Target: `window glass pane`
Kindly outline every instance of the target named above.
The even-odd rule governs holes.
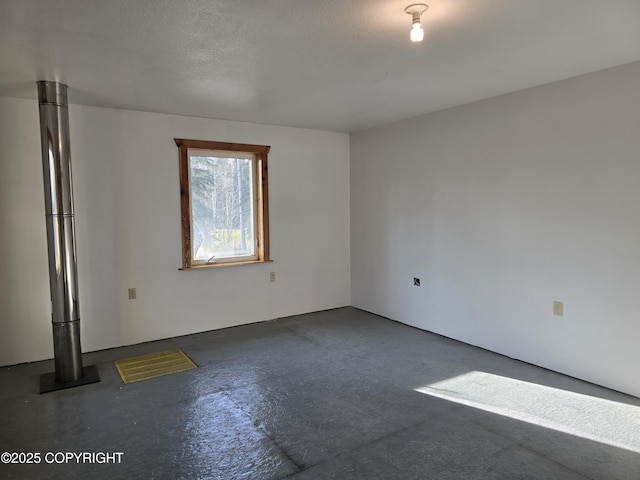
[[[220,259],[239,257],[256,256],[255,233],[254,191],[253,166],[255,159],[253,155],[239,153],[229,157],[229,152],[215,152],[197,151],[190,154],[190,173],[192,221],[192,259],[196,262],[214,262]]]

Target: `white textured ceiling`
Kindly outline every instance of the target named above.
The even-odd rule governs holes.
[[[427,0],[430,9],[422,16],[426,34],[423,44],[409,43],[410,16],[403,12],[409,0],[0,0],[0,96],[36,98],[36,80],[55,80],[68,84],[70,103],[350,132],[622,64],[640,60],[640,0]]]

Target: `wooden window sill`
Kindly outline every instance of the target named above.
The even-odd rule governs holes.
[[[200,264],[185,268],[179,268],[180,271],[193,270],[211,268],[228,267],[259,264],[270,263],[274,260],[251,260],[249,261],[228,262],[205,264]]]

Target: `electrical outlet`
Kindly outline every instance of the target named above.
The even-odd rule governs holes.
[[[413,280],[413,285],[419,287],[420,287],[421,283],[420,285],[420,278],[414,277]]]
[[[132,300],[137,298],[137,295],[136,288],[129,288],[128,291],[128,297],[131,301]]]
[[[276,280],[276,276],[275,272],[270,272],[270,282],[275,282]]]
[[[553,314],[556,316],[563,316],[563,303],[558,301],[554,301],[553,306]]]

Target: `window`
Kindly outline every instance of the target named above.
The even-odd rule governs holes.
[[[266,146],[180,139],[175,139],[179,152],[182,241],[182,269],[269,262],[267,157],[270,147]]]

